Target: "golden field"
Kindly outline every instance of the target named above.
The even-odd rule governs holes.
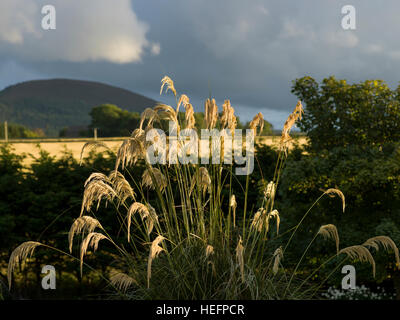
[[[75,139],[67,138],[65,139],[30,139],[10,140],[9,143],[14,148],[14,152],[18,154],[26,154],[27,158],[25,159],[24,164],[29,165],[32,161],[31,154],[35,157],[39,157],[39,150],[38,146],[39,144],[41,149],[47,151],[52,156],[60,157],[65,150],[71,151],[76,160],[80,158],[81,149],[86,142],[94,140],[89,138],[83,139]],[[125,138],[120,136],[119,138],[99,138],[98,141],[102,141],[112,150],[116,151]],[[268,136],[266,137],[256,137],[256,142],[260,142],[267,145],[277,146],[281,136]],[[306,136],[301,136],[293,139],[292,146],[296,141],[301,145],[306,143]],[[0,142],[4,144],[4,141]]]

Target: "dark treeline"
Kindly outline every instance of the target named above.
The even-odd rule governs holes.
[[[93,128],[97,128],[99,137],[114,137],[129,136],[134,128],[138,127],[140,122],[140,114],[137,112],[129,112],[111,104],[106,104],[94,107],[90,113],[91,118],[90,131],[81,133],[87,136],[91,136]],[[198,129],[205,128],[204,123],[204,112],[195,112],[196,128]],[[267,121],[265,121],[262,135],[268,135],[272,134],[272,125]],[[249,122],[243,124],[238,117],[238,129],[249,129]],[[183,120],[185,116],[184,112],[180,112],[179,117]]]
[[[40,156],[32,161],[30,167],[24,167],[22,162],[25,156],[14,154],[12,148],[6,144],[1,144],[0,149],[0,272],[1,286],[7,287],[6,270],[8,259],[13,249],[19,244],[27,240],[38,241],[54,246],[67,252],[68,248],[67,234],[70,226],[75,218],[79,217],[84,180],[94,171],[108,171],[112,165],[112,156],[91,154],[84,159],[81,167],[68,151],[59,159],[50,156],[45,151],[41,151]],[[93,274],[82,281],[79,274],[79,263],[63,255],[51,250],[38,250],[26,269],[17,276],[17,282],[22,285],[16,285],[13,291],[14,297],[34,297],[39,298],[49,294],[49,298],[77,297],[91,292],[93,281],[99,277]],[[47,264],[55,265],[59,279],[57,283],[58,289],[51,294],[41,289],[40,281],[41,267]],[[104,217],[112,229],[114,219],[107,220],[107,213]],[[94,266],[102,270],[102,263],[95,262]],[[7,297],[6,290],[2,294]],[[76,250],[73,255],[78,256]]]

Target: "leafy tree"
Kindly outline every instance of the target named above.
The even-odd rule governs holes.
[[[321,195],[323,191],[331,187],[337,187],[343,192],[346,198],[346,208],[343,214],[340,199],[326,196],[317,203],[299,231],[296,240],[296,247],[298,254],[302,252],[321,225],[333,223],[339,230],[341,248],[356,243],[361,244],[367,239],[377,235],[385,235],[391,237],[400,248],[399,231],[397,227],[400,223],[400,194],[399,190],[400,178],[400,155],[398,147],[384,148],[351,146],[347,148],[335,148],[329,151],[324,151],[317,155],[304,154],[300,158],[288,160],[283,176],[279,192],[282,199],[281,208],[286,224],[292,226],[296,225],[313,202]],[[385,270],[378,270],[376,280],[383,281],[388,277],[399,278],[400,273],[392,268],[393,256],[384,255],[381,259],[384,263],[378,263],[379,267],[386,266]],[[320,241],[314,252],[310,251],[310,256],[316,255],[320,257],[328,253],[335,244],[328,242]],[[373,281],[370,269],[357,264],[357,271],[363,270],[367,272],[357,272],[357,281]]]
[[[21,138],[33,138],[44,137],[45,135],[42,129],[36,129],[32,130],[22,125],[13,123],[8,123],[7,127],[8,129],[8,136],[10,139]],[[0,139],[4,139],[4,123],[0,123]]]
[[[140,114],[136,112],[131,112],[123,110],[116,106],[111,104],[104,104],[93,108],[90,113],[91,118],[92,118],[90,126],[91,129],[98,128],[98,135],[103,137],[122,136],[129,136],[134,129],[138,126],[140,119]]]
[[[309,141],[307,152],[287,160],[279,192],[284,201],[280,206],[287,224],[295,226],[310,206],[326,189],[336,187],[346,195],[346,211],[342,214],[340,199],[326,197],[315,206],[311,215],[307,217],[306,226],[297,236],[298,255],[303,250],[321,225],[331,223],[338,227],[340,237],[341,247],[356,243],[362,244],[365,240],[378,234],[390,236],[399,247],[400,201],[399,185],[400,181],[400,149],[398,144],[400,119],[399,89],[391,90],[382,80],[369,80],[356,84],[349,84],[344,80],[337,80],[333,77],[325,79],[319,85],[311,76],[294,80],[292,90],[305,105],[305,113],[299,127],[307,134]],[[400,297],[400,273],[394,266],[392,257],[378,255],[377,260],[386,263],[378,263],[384,270],[377,270],[377,281],[383,281],[388,278],[392,280]],[[364,266],[357,264],[357,282],[367,281],[372,282],[371,270]],[[316,255],[321,258],[328,252],[327,247],[334,244],[321,241],[320,246],[310,251],[310,256]],[[308,260],[308,264],[316,264],[316,260]],[[340,279],[331,278],[337,284]],[[339,270],[336,277],[342,277]]]
[[[300,128],[306,133],[310,140],[310,148],[315,151],[354,144],[361,146],[380,145],[388,142],[399,141],[400,137],[400,86],[395,90],[391,90],[383,80],[368,80],[350,85],[346,80],[338,80],[332,76],[323,80],[321,85],[311,77],[307,76],[293,81],[292,91],[306,106],[303,119],[300,123]]]
[[[13,151],[10,145],[6,144],[1,144],[0,147],[0,221],[0,243],[3,250],[7,248],[10,249],[11,245],[21,240],[18,235],[10,232],[16,225],[16,218],[14,213],[23,209],[19,207],[19,200],[26,190],[22,183],[23,182],[22,163],[24,156],[17,155],[12,152]],[[12,251],[8,251],[7,254],[11,252]]]

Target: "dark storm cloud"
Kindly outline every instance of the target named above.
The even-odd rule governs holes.
[[[220,0],[216,1],[172,0],[132,1],[131,13],[109,13],[111,19],[105,19],[108,10],[104,0],[77,14],[73,14],[81,6],[78,1],[70,1],[71,5],[65,10],[61,1],[55,3],[60,21],[72,21],[79,27],[79,19],[93,19],[103,26],[99,29],[91,28],[92,22],[83,25],[89,32],[84,36],[98,40],[88,44],[78,28],[58,23],[57,28],[71,28],[50,39],[49,44],[40,46],[41,41],[49,40],[45,35],[41,37],[33,26],[26,22],[21,32],[17,27],[2,26],[3,35],[0,31],[0,57],[19,72],[11,76],[10,67],[0,66],[0,85],[41,77],[66,77],[100,81],[119,86],[171,103],[172,99],[158,96],[160,78],[166,74],[174,78],[177,90],[188,95],[199,110],[210,91],[220,104],[227,97],[237,109],[241,118],[247,120],[260,110],[276,127],[281,127],[287,114],[295,106],[296,98],[290,92],[291,80],[308,74],[319,80],[330,75],[357,82],[369,78],[382,78],[392,85],[397,84],[400,64],[400,45],[396,39],[400,29],[400,22],[397,18],[400,8],[398,1],[352,1],[352,5],[356,8],[357,30],[346,31],[341,28],[341,7],[350,3],[342,1],[257,1]],[[107,52],[107,44],[119,35],[121,50]],[[1,11],[0,18],[5,14],[11,16],[16,13]],[[69,49],[65,52],[65,39],[69,39]],[[12,0],[21,3],[29,3],[33,0]],[[20,34],[23,38],[21,43],[15,44]],[[39,17],[32,12],[27,17]],[[96,20],[96,15],[103,17],[101,21]],[[127,1],[119,0],[125,7]],[[50,45],[57,46],[53,51]]]

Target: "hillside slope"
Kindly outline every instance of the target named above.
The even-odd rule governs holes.
[[[49,131],[54,131],[69,126],[85,125],[89,124],[90,120],[89,112],[94,106],[106,103],[114,104],[126,110],[141,112],[147,107],[151,107],[157,102],[151,99],[124,89],[96,82],[64,79],[52,79],[50,80],[38,80],[25,82],[8,87],[0,92],[0,122],[5,120],[25,125],[34,128],[43,128]]]

